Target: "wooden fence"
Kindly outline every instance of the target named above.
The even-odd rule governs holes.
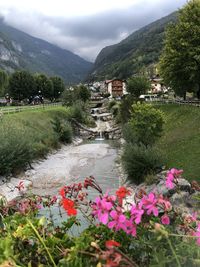
[[[53,103],[45,104],[33,105],[21,106],[11,107],[7,107],[1,108],[0,106],[0,117],[5,114],[15,113],[29,110],[42,109],[44,109],[54,107],[62,106],[62,103],[58,102],[60,103]]]

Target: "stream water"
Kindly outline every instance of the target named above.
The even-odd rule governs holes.
[[[59,188],[58,186],[51,188],[49,187],[50,190],[38,188],[37,185],[41,178],[37,176],[37,172],[39,176],[39,167],[35,166],[35,182],[33,176],[33,191],[42,195],[49,193],[56,194],[61,186],[61,185],[68,185],[74,182],[82,182],[87,177],[91,175],[94,176],[97,182],[101,187],[104,193],[108,190],[112,193],[118,188],[119,184],[119,176],[118,171],[116,166],[117,152],[116,145],[112,142],[107,140],[101,141],[97,141],[93,140],[95,141],[86,142],[81,145],[74,147],[67,152],[64,148],[64,155],[61,150],[58,153],[59,159],[62,154],[62,159],[64,159],[65,163],[72,161],[73,163],[68,171],[68,179],[59,180]],[[56,204],[50,210],[46,208],[41,211],[40,215],[45,215],[45,217],[51,217],[55,225],[61,224],[61,222],[66,220],[67,218],[66,212],[62,209],[60,210]],[[77,227],[73,227],[72,232],[76,235],[81,231],[88,226],[88,222],[79,212],[77,218],[81,220],[81,226]],[[89,199],[94,200],[98,196],[98,192],[93,189],[88,190],[89,195]],[[59,163],[60,170],[59,171],[58,176],[65,177],[66,171],[65,164],[62,168],[62,163]],[[52,162],[50,157],[43,165],[46,163],[48,163],[51,172],[52,166]],[[50,177],[50,173],[46,173],[46,177]],[[45,174],[43,171],[43,180],[45,180]],[[42,170],[48,169],[41,166]],[[63,169],[63,175],[62,175],[61,169]],[[52,175],[55,176],[54,172]],[[56,153],[54,157],[55,160]]]

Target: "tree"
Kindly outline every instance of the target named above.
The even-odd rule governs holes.
[[[177,95],[186,97],[186,91],[192,91],[197,93],[197,97],[200,98],[200,32],[200,0],[191,0],[179,11],[178,20],[176,24],[171,24],[168,28],[166,32],[165,44],[160,60],[160,73],[164,79],[165,83],[173,89]]]
[[[159,110],[154,108],[150,105],[146,104],[133,104],[132,106],[131,117],[130,121],[128,123],[128,130],[126,135],[124,136],[127,142],[137,143],[138,144],[142,144],[147,147],[147,146],[151,146],[155,144],[156,140],[161,136],[163,129],[164,120],[164,116],[162,112]]]
[[[53,95],[53,84],[52,82],[46,75],[42,74],[37,74],[36,76],[35,74],[34,80],[35,78],[36,90],[36,94],[41,94],[43,97],[48,98],[52,100],[54,96]]]
[[[80,100],[83,100],[81,101],[85,102],[90,99],[91,94],[89,90],[86,86],[82,85],[81,84],[78,88],[79,92],[79,96]]]
[[[52,80],[53,88],[53,97],[56,99],[60,97],[60,96],[63,92],[65,88],[64,82],[63,82],[62,78],[61,78],[57,76],[53,76],[55,77],[50,77],[51,82]]]
[[[34,93],[35,89],[35,84],[33,76],[27,71],[16,71],[11,75],[9,80],[8,91],[11,97],[20,101],[26,98],[28,98]]]
[[[0,96],[4,96],[5,94],[5,88],[7,87],[8,83],[8,76],[6,72],[2,70],[0,70]]]
[[[127,91],[132,95],[137,98],[142,94],[145,94],[151,87],[150,81],[149,81],[147,77],[143,76],[135,76],[137,77],[132,77],[128,79],[127,84]]]

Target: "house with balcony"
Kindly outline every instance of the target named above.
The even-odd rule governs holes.
[[[125,80],[117,79],[114,79],[110,80],[106,80],[105,82],[107,94],[108,92],[112,98],[117,98],[121,97],[120,98],[125,94],[127,93],[126,90],[126,84]]]

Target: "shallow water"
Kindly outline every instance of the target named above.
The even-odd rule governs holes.
[[[70,178],[68,180],[66,185],[75,182],[83,182],[85,178],[91,175],[94,176],[97,182],[102,189],[104,193],[108,190],[112,193],[118,188],[119,184],[119,177],[115,162],[117,157],[117,150],[114,146],[112,142],[106,141],[93,141],[82,144],[82,146],[88,146],[86,147],[88,158],[80,156],[79,163],[71,168],[70,173]],[[40,213],[40,215],[44,215],[47,217],[51,216],[55,225],[60,225],[63,221],[67,220],[67,216],[65,210],[59,210],[58,206],[54,205],[51,209],[43,209]],[[90,224],[79,212],[77,218],[81,220],[81,227],[73,227],[72,234],[76,235]],[[93,189],[88,190],[89,195],[88,198],[94,201],[99,193]],[[94,144],[98,144],[98,151],[94,151]],[[106,146],[106,153],[101,153],[100,149],[104,150]],[[90,146],[91,148],[91,156],[90,153]],[[81,150],[81,145],[79,147]],[[62,213],[62,217],[60,216]]]

